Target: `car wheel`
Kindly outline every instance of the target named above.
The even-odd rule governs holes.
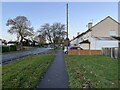
[[[65,54],[68,54],[68,51],[66,51]]]

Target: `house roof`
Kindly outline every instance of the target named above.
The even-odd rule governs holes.
[[[116,37],[112,36],[114,38],[120,41],[120,37]]]
[[[9,41],[8,44],[13,44],[14,42],[14,44],[19,42],[17,41]]]
[[[120,25],[120,23],[113,19],[112,17],[108,16],[93,26],[84,33],[87,33],[88,31],[92,31],[92,28],[96,26],[108,18],[109,18],[115,22]]]
[[[83,35],[90,31],[92,31],[92,28],[96,26],[108,18],[109,18],[120,25],[120,23],[113,19],[112,17],[108,16],[96,24],[86,31],[77,36],[73,39],[70,41],[76,40],[74,39],[78,38]]]
[[[99,40],[118,40],[112,37],[93,37]]]
[[[71,40],[70,41],[70,42],[76,39],[77,38],[78,38],[86,33],[83,33],[85,32],[82,33]]]
[[[89,43],[90,44],[89,40],[86,40],[79,43],[80,44],[85,43]]]

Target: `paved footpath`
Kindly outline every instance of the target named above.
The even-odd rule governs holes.
[[[41,81],[38,86],[38,88],[68,88],[68,74],[67,73],[65,64],[64,59],[64,54],[63,50],[58,50],[57,54],[56,55],[54,60],[50,66],[48,70]]]

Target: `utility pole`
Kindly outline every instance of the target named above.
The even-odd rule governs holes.
[[[68,45],[69,41],[68,36],[68,0],[66,0],[66,21],[67,29],[66,27],[67,31],[67,39],[66,37],[67,43],[67,52],[68,50]]]

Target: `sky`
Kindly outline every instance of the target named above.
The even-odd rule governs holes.
[[[2,2],[2,33],[0,33],[0,38],[7,40],[7,41],[12,40],[16,40],[16,35],[12,35],[7,32],[9,28],[6,24],[7,20],[11,18],[12,19],[17,17],[18,16],[26,16],[31,22],[31,24],[34,28],[35,33],[40,27],[42,25],[46,23],[50,23],[51,24],[55,22],[61,22],[62,24],[66,24],[66,3],[64,2]],[[76,36],[77,36],[77,32],[79,32],[81,33],[87,30],[86,24],[87,25],[92,19],[94,25],[100,21],[101,20],[108,16],[110,16],[114,19],[118,21],[118,3],[116,2],[69,2],[69,10],[68,8],[69,18],[68,24],[69,26],[69,38],[71,39]]]

